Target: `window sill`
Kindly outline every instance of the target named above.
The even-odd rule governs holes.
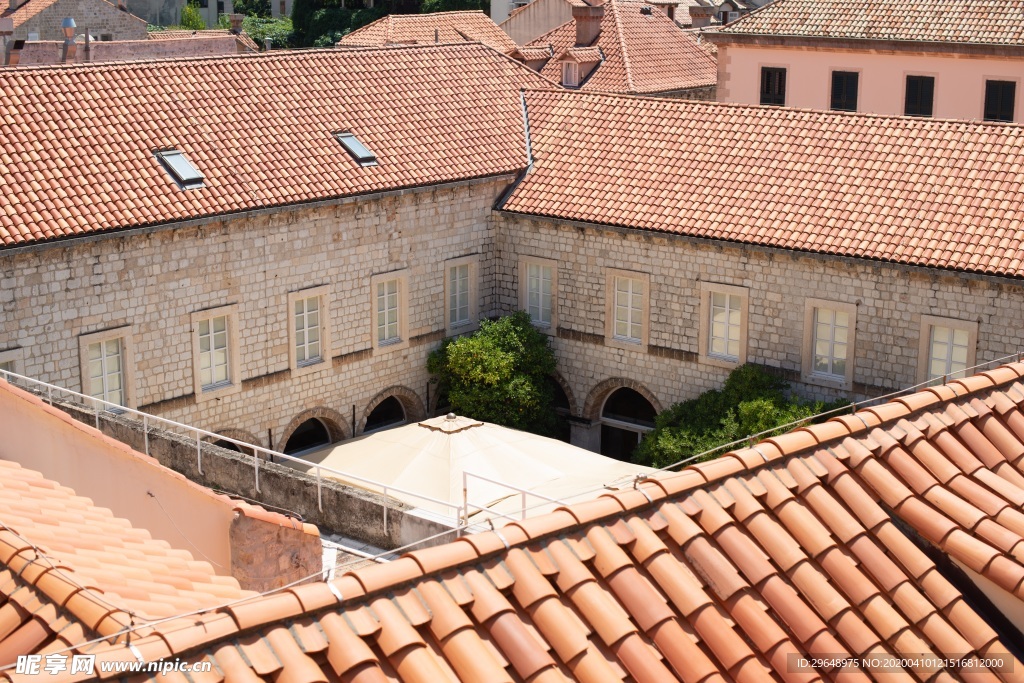
[[[807,384],[842,390],[850,390],[852,387],[852,380],[842,376],[817,374],[815,373],[802,373],[801,377],[801,381]]]
[[[745,359],[706,355],[704,355],[699,358],[700,362],[706,365],[727,369],[735,369],[744,363]]]
[[[329,364],[325,363],[322,356],[312,360],[308,360],[297,363],[291,367],[291,377],[299,377],[318,372],[326,368]]]
[[[409,343],[408,339],[400,338],[396,338],[388,340],[376,342],[374,346],[375,353],[382,353],[396,351],[404,349],[408,347]]]
[[[196,401],[201,402],[213,399],[217,399],[241,392],[241,383],[224,382],[219,384],[203,386],[196,395]]]
[[[613,336],[609,337],[606,337],[606,346],[636,351],[642,351],[645,346],[644,341],[640,339]]]

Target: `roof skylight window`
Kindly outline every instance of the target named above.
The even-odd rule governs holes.
[[[377,165],[377,156],[372,152],[359,140],[351,132],[343,131],[332,134],[359,165],[364,167]]]
[[[157,158],[170,175],[183,190],[196,189],[204,187],[204,177],[180,151],[175,149],[154,152]]]

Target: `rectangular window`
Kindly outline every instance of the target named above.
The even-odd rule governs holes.
[[[203,391],[213,390],[231,383],[229,360],[228,316],[218,316],[199,321],[199,337],[200,383]]]
[[[321,343],[320,297],[313,296],[296,300],[293,307],[294,313],[296,360],[297,365],[304,366],[322,362]]]
[[[986,86],[984,108],[984,121],[1008,122],[1014,121],[1014,117],[1016,90],[1016,82],[1010,81],[986,80]]]
[[[928,380],[945,377],[954,378],[963,377],[968,366],[969,338],[969,330],[937,325],[931,327],[929,347],[929,363]]]
[[[88,369],[88,396],[119,405],[124,405],[124,390],[122,348],[122,342],[120,338],[116,338],[105,341],[89,344],[88,349],[89,362]]]
[[[616,276],[615,280],[614,329],[614,337],[619,340],[634,343],[640,343],[642,339],[643,327],[643,312],[644,282],[636,278]]]
[[[399,328],[399,279],[391,279],[376,283],[377,338],[378,345],[392,344],[401,340]]]
[[[814,313],[813,372],[817,374],[841,377],[845,376],[848,353],[849,322],[849,315],[845,312],[824,308],[817,308]]]
[[[471,269],[469,262],[449,267],[448,297],[449,301],[449,327],[456,327],[471,323],[470,301],[471,287],[470,273]]]
[[[760,105],[785,106],[786,84],[786,69],[774,67],[762,67],[761,72]]]
[[[935,79],[929,76],[906,76],[905,115],[910,116],[929,117],[933,116],[933,106]]]
[[[579,83],[579,65],[575,62],[567,61],[562,63],[562,78],[564,87],[578,87]]]
[[[841,111],[857,111],[859,72],[833,71],[832,76],[831,103],[831,109]]]
[[[553,266],[534,263],[527,263],[526,309],[533,323],[540,326],[552,326],[552,300]]]
[[[740,353],[742,313],[741,308],[741,297],[720,292],[710,292],[710,319],[708,345],[708,355],[724,360],[735,362],[739,360]]]
[[[7,372],[11,372],[11,373],[15,372],[14,367],[14,361],[7,361],[5,362],[0,362],[0,371]]]

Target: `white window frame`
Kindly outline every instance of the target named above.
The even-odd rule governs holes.
[[[606,272],[606,326],[605,337],[606,345],[618,348],[646,351],[649,339],[649,315],[651,295],[650,280],[649,274],[639,272],[608,268]],[[616,335],[617,291],[617,282],[622,279],[635,280],[643,285],[643,290],[639,312],[640,337],[625,337]]]
[[[448,260],[444,262],[444,297],[445,327],[449,334],[460,334],[477,329],[479,324],[479,255],[471,255]],[[453,320],[451,298],[453,294],[451,273],[452,269],[463,267],[468,268],[468,319],[457,321]]]
[[[24,370],[22,366],[24,358],[24,348],[13,348],[5,351],[0,351],[0,366],[7,364],[12,365],[7,371],[24,376]],[[0,375],[0,379],[2,379],[3,375]]]
[[[709,282],[700,282],[700,317],[698,349],[700,361],[709,365],[731,369],[747,362],[748,350],[748,332],[749,288]],[[716,294],[739,297],[740,326],[739,333],[739,355],[734,359],[724,355],[711,353],[711,344],[713,297]]]
[[[580,79],[580,71],[578,62],[567,60],[562,62],[562,86],[573,88],[579,87]]]
[[[812,298],[807,298],[805,304],[805,313],[803,337],[802,372],[802,379],[805,383],[847,390],[852,390],[856,352],[857,305],[848,303]],[[816,334],[816,313],[817,309],[826,309],[844,313],[848,315],[847,339],[846,343],[847,349],[845,372],[841,375],[820,373],[814,370],[814,365]]]
[[[401,270],[378,274],[371,277],[370,288],[370,330],[372,345],[376,352],[389,352],[407,348],[409,344],[408,325],[408,270]],[[381,342],[378,338],[378,301],[377,290],[379,284],[384,284],[391,281],[397,281],[397,319],[398,337]]]
[[[191,320],[193,347],[193,390],[197,402],[218,398],[241,392],[240,361],[240,343],[238,331],[238,304],[230,304],[191,313]],[[211,385],[205,388],[202,384],[201,361],[200,324],[204,321],[210,321],[220,317],[226,317],[228,378],[226,382]]]
[[[529,272],[531,267],[550,268],[551,272],[551,281],[550,321],[546,322],[533,319],[531,314],[531,321],[538,330],[550,335],[556,334],[558,325],[558,308],[557,304],[558,292],[558,270],[557,261],[550,259],[539,258],[530,256],[524,256],[519,258],[519,309],[525,311],[530,315],[530,293]]]
[[[123,407],[130,408],[136,408],[134,361],[134,343],[131,325],[118,327],[79,336],[80,368],[80,393],[87,396],[91,396],[90,376],[89,369],[90,360],[89,351],[91,345],[98,344],[105,345],[107,341],[120,340],[120,352]],[[97,407],[105,408],[104,404],[96,402]]]
[[[978,322],[927,315],[921,315],[918,355],[918,383],[929,381],[932,347],[932,328],[937,327],[945,327],[957,330],[962,330],[968,332],[967,357],[966,368],[973,368],[977,363],[976,359],[978,339]],[[955,379],[954,375],[950,375],[948,379]],[[931,379],[941,380],[941,377]]]
[[[287,295],[287,315],[289,335],[289,364],[292,376],[300,376],[320,371],[330,366],[331,353],[330,334],[330,287],[325,285],[291,292]],[[295,311],[296,304],[314,298],[318,300],[318,319],[320,352],[318,359],[298,361],[298,332],[296,328],[297,315]]]

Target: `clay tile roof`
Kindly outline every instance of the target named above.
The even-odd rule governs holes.
[[[774,247],[1013,277],[1024,277],[1024,168],[1015,162],[1024,151],[1024,126],[921,119],[653,99],[560,91],[527,92],[533,167],[501,206],[508,211]]]
[[[593,46],[575,46],[576,34],[574,21],[569,21],[530,43],[527,47],[550,47],[557,56],[574,47],[599,47],[605,59],[581,84],[580,90],[641,94],[661,93],[715,85],[717,81],[717,62],[713,55],[699,44],[697,34],[682,30],[660,9],[652,9],[650,14],[640,13],[645,3],[635,0],[607,0],[601,24],[601,32]],[[551,59],[539,72],[557,82],[561,80],[560,61]]]
[[[0,14],[0,18],[12,18],[15,29],[25,22],[60,1],[58,0],[23,0],[14,10],[10,9],[9,1],[2,4],[3,10]],[[81,11],[85,11],[88,7],[88,3],[83,3],[82,5],[71,8]],[[133,20],[145,24],[144,20],[136,16],[129,14],[128,16]],[[90,0],[90,2],[112,4],[105,0]]]
[[[517,48],[516,43],[488,16],[481,11],[453,11],[427,14],[388,15],[343,37],[337,44],[343,47],[383,47],[387,45],[480,42],[504,54],[512,54]]]
[[[901,0],[777,0],[719,30],[722,35],[753,35],[819,37],[832,40],[845,39],[1009,45],[1024,45],[1024,0],[916,0],[912,2]]]
[[[601,50],[597,47],[572,47],[567,49],[560,55],[558,59],[563,61],[567,59],[570,59],[580,63],[589,63],[600,62],[602,58]]]
[[[130,227],[169,223],[216,215],[516,172],[526,165],[520,88],[553,86],[551,82],[490,48],[475,43],[450,46],[347,50],[333,49],[101,65],[17,68],[0,70],[2,133],[0,137],[0,244],[8,246]],[[205,178],[203,189],[180,190],[154,156],[154,150],[178,148]],[[350,129],[377,156],[377,166],[359,167],[330,133]]]
[[[437,547],[412,552],[395,562],[350,572],[330,585],[314,582],[206,615],[193,624],[176,623],[174,654],[192,662],[210,658],[225,680],[346,681],[828,681],[841,671],[828,665],[800,666],[798,659],[850,660],[838,680],[889,681],[1021,681],[1024,665],[1012,654],[1016,637],[996,613],[997,603],[1011,621],[1024,607],[1024,396],[1017,388],[1024,363],[986,373],[985,382],[966,381],[973,390],[941,402],[918,394],[904,398],[889,420],[851,430],[839,420],[799,430],[746,451],[639,482],[637,488]],[[164,644],[160,626],[132,641],[139,648]],[[954,657],[971,663],[936,671],[936,662]],[[114,646],[106,657],[134,658],[128,650]],[[947,416],[939,430],[928,425],[939,416]]]
[[[248,50],[252,52],[258,52],[259,48],[253,39],[246,33],[234,34],[228,29],[210,29],[193,31],[184,30],[152,31],[148,33],[148,39],[153,40],[186,40],[190,39],[232,36],[242,45]]]
[[[549,44],[548,46],[532,47],[519,47],[512,54],[513,57],[525,61],[537,61],[547,59],[552,56],[552,50]]]

